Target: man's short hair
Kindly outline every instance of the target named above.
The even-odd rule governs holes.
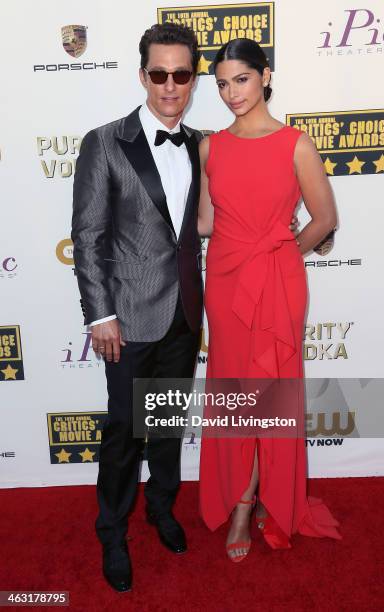
[[[164,45],[181,44],[185,45],[189,48],[191,55],[192,69],[194,74],[196,74],[200,55],[198,48],[198,44],[196,36],[192,29],[183,25],[169,22],[162,24],[156,24],[145,31],[140,41],[139,48],[141,59],[141,68],[143,69],[147,67],[149,55],[149,48],[151,44],[166,44]]]

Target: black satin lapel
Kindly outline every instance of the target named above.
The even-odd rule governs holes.
[[[192,180],[188,195],[179,239],[181,238],[184,229],[187,224],[191,214],[194,209],[198,204],[200,193],[200,163],[198,143],[194,134],[187,136],[185,142],[191,163],[192,173]]]
[[[164,192],[159,173],[143,130],[141,129],[135,139],[131,141],[118,138],[119,142],[125,154],[141,181],[149,196],[165,220],[174,232],[174,229],[167,205],[166,196]]]

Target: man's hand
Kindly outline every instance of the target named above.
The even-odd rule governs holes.
[[[119,323],[117,319],[113,319],[113,320],[97,324],[91,327],[92,337],[92,347],[95,352],[101,354],[109,362],[113,360],[116,364],[120,358],[120,346],[125,346],[125,343],[122,339]]]

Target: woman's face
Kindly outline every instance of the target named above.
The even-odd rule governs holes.
[[[265,68],[262,77],[256,69],[251,68],[246,64],[237,60],[225,60],[217,65],[216,72],[216,79],[220,95],[224,102],[237,117],[245,114],[260,103],[264,103],[264,85],[268,84],[270,79],[270,68]]]

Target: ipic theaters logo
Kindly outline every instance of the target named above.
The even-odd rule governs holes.
[[[0,279],[14,279],[17,275],[17,271],[18,265],[15,257],[9,256],[4,258],[0,258]]]
[[[374,174],[384,172],[384,109],[363,110],[294,114],[287,115],[286,124],[305,132],[312,138],[322,158],[327,174],[333,176]]]
[[[49,136],[51,137],[41,136],[37,137],[37,151],[44,176],[49,179],[56,178],[68,178],[74,175],[76,164],[76,157],[79,153],[82,140],[81,136],[65,136]]]
[[[384,32],[381,20],[372,10],[365,8],[360,8],[356,9],[346,9],[340,20],[338,17],[337,24],[334,19],[326,24],[325,30],[320,33],[320,43],[317,47],[317,51],[318,55],[323,57],[346,56],[383,53]]]
[[[0,326],[0,381],[9,381],[24,380],[24,372],[22,350],[20,330],[20,325],[9,325],[7,326]]]
[[[268,58],[271,70],[274,70],[274,2],[260,2],[262,3],[231,4],[200,6],[193,6],[158,8],[158,24],[171,22],[185,25],[193,29],[197,37],[201,56],[198,68],[198,74],[213,74],[212,69],[213,60],[220,47],[231,40],[238,38],[248,38],[257,42],[264,50]]]
[[[91,61],[70,63],[48,63],[34,64],[33,69],[35,73],[44,72],[44,73],[61,72],[76,70],[89,71],[114,69],[118,68],[118,61],[103,60],[102,62]],[[61,40],[63,50],[72,57],[77,58],[85,53],[87,46],[87,26],[79,25],[68,25],[61,28]]]
[[[347,359],[349,358],[347,350],[346,341],[355,322],[323,322],[325,323],[308,324],[305,326],[304,343],[304,360],[328,360]]]
[[[183,441],[183,449],[187,452],[196,452],[200,450],[200,440],[197,438],[196,431],[187,431],[185,434]]]
[[[88,332],[84,332],[77,338],[76,342],[69,341],[65,347],[61,349],[60,368],[70,370],[79,369],[98,368],[105,365],[102,359],[96,357],[91,345],[91,333],[89,330]]]
[[[79,413],[68,412],[64,413],[51,413],[47,414],[47,420],[50,456],[51,464],[87,463],[91,463],[99,461],[99,450],[103,427],[108,413],[106,412],[91,412]]]

